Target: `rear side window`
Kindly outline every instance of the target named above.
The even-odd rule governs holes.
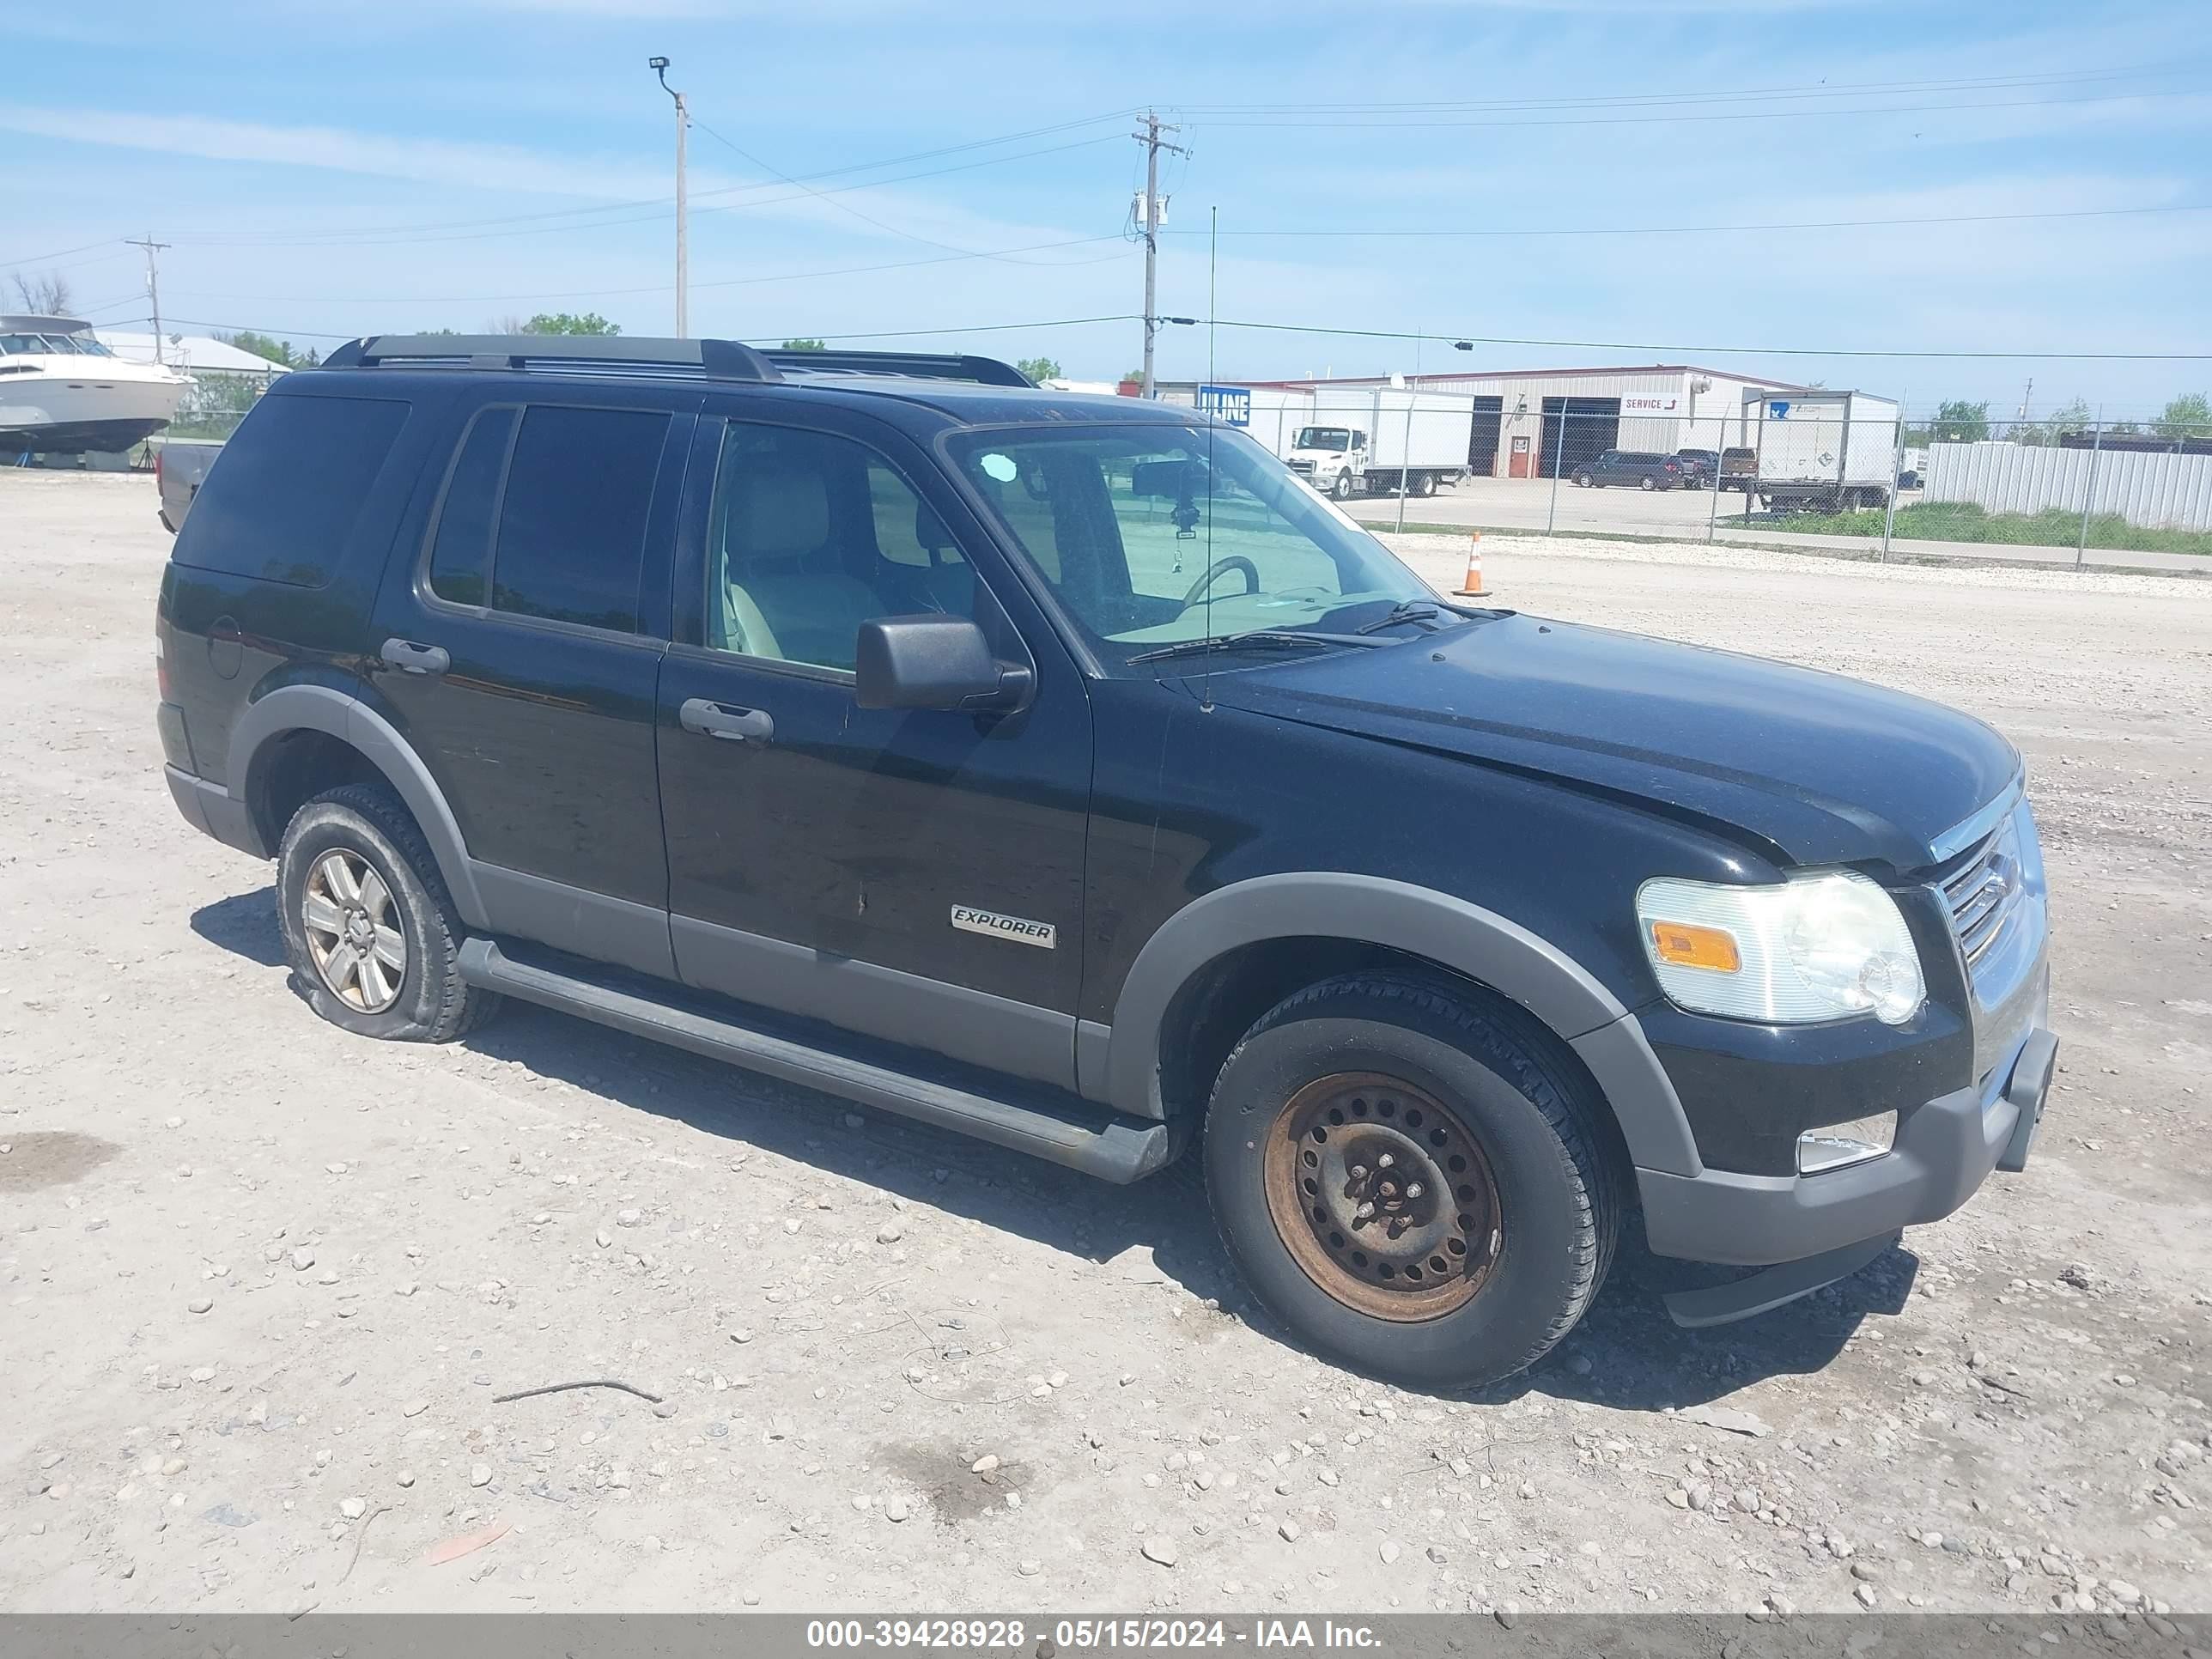
[[[492,532],[509,445],[520,410],[510,407],[483,410],[475,417],[462,442],[446,487],[431,551],[429,584],[435,595],[452,603],[473,606],[483,605],[490,561]]]
[[[639,591],[647,519],[670,416],[664,412],[537,405],[525,410],[508,465],[492,558],[492,609],[632,633],[638,631]]]
[[[409,413],[408,403],[386,399],[275,395],[262,398],[222,450],[196,498],[171,556],[179,565],[308,587],[325,586],[340,568],[348,543]]]

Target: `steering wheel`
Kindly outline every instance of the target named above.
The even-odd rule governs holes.
[[[1185,611],[1196,604],[1220,574],[1231,569],[1241,570],[1246,578],[1246,596],[1257,595],[1261,591],[1259,573],[1253,561],[1243,556],[1228,556],[1214,562],[1188,591],[1182,603]]]

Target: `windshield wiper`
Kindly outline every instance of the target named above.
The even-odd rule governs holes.
[[[1358,628],[1354,632],[1366,635],[1407,622],[1425,622],[1442,626],[1436,621],[1443,612],[1449,611],[1457,617],[1473,618],[1484,614],[1471,607],[1458,605],[1434,599],[1413,599],[1398,603],[1385,615]]]
[[[1126,660],[1132,664],[1156,661],[1233,649],[1284,649],[1310,645],[1376,647],[1388,642],[1355,635],[1269,629],[1255,629],[1237,634],[1182,641],[1133,655]]]

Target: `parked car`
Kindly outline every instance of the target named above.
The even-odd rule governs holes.
[[[208,470],[222,447],[220,441],[166,440],[154,446],[158,516],[163,526],[173,533],[180,530]]]
[[[1571,475],[1573,483],[1582,487],[1601,487],[1612,484],[1631,484],[1645,490],[1673,489],[1685,481],[1683,464],[1677,457],[1650,453],[1608,450],[1579,466]]]
[[[1723,489],[1756,489],[1759,479],[1759,458],[1757,449],[1748,447],[1731,447],[1722,450],[1718,466],[1719,487]]]
[[[1674,458],[1682,465],[1682,483],[1686,487],[1711,488],[1717,477],[1720,459],[1719,452],[1707,449],[1679,449]]]
[[[1230,1257],[1297,1340],[1360,1367],[1433,1385],[1482,1382],[1530,1365],[1576,1326],[1626,1234],[1658,1255],[1752,1270],[1668,1302],[1688,1325],[1747,1316],[1851,1273],[2028,1157],[2051,1079],[2044,874],[2016,750],[1977,719],[1852,679],[1443,599],[1241,432],[1160,402],[1039,391],[988,359],[756,351],[724,341],[426,337],[355,341],[272,386],[222,452],[173,546],[157,605],[158,730],[173,800],[191,825],[276,867],[275,899],[295,982],[316,1013],[361,1037],[438,1042],[465,1037],[516,997],[1123,1182],[1194,1154]]]

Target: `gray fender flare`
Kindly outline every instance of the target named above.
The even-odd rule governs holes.
[[[1174,915],[1145,945],[1123,982],[1107,1044],[1105,1091],[1117,1110],[1144,1117],[1161,1118],[1160,1063],[1164,1020],[1178,991],[1210,963],[1230,951],[1274,939],[1322,937],[1383,945],[1425,958],[1510,997],[1570,1045],[1589,1068],[1611,1108],[1635,1166],[1688,1176],[1703,1170],[1680,1103],[1633,1014],[1573,958],[1512,920],[1465,900],[1409,884],[1352,873],[1283,873],[1242,881],[1206,894]]]
[[[459,828],[441,790],[422,761],[391,724],[358,699],[321,684],[290,684],[274,689],[249,705],[233,727],[227,775],[242,802],[255,756],[264,744],[285,732],[303,729],[320,732],[344,741],[366,757],[398,793],[419,825],[463,920],[474,927],[489,926]]]

